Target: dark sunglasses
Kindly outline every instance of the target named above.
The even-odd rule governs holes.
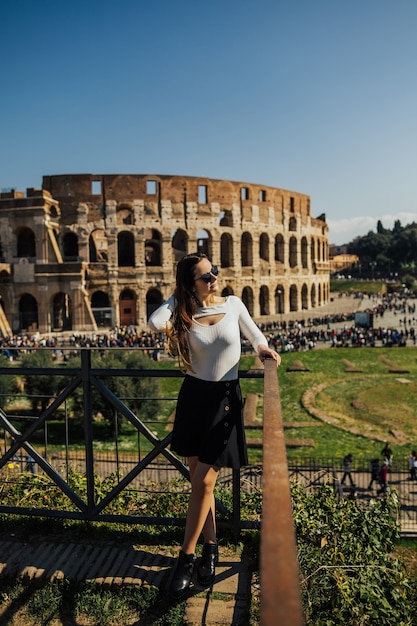
[[[202,275],[195,280],[202,280],[207,284],[211,282],[211,278],[213,276],[211,275],[218,276],[219,270],[217,266],[213,265],[210,272],[208,272]]]

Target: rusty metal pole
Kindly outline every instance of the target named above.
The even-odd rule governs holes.
[[[264,412],[263,435],[263,495],[260,563],[261,591],[260,626],[301,626],[305,623],[302,610],[297,552],[289,481],[289,477],[283,426],[278,378],[276,364],[274,360],[266,360],[264,364]]]

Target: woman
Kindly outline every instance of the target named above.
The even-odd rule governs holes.
[[[220,467],[238,468],[248,464],[243,421],[241,394],[238,379],[238,369],[241,352],[241,333],[249,340],[261,359],[273,358],[279,366],[280,356],[269,347],[266,339],[251,318],[244,304],[236,296],[218,297],[218,270],[202,252],[185,255],[177,264],[175,293],[150,316],[149,325],[155,331],[166,331],[171,352],[177,354],[186,371],[178,398],[170,449],[179,455],[187,457],[190,474],[191,490],[183,544],[170,583],[170,595],[179,600],[185,595],[193,577],[196,545],[202,532],[204,539],[202,557],[197,568],[197,581],[202,587],[210,586],[214,581],[218,553],[216,533],[214,489]]]

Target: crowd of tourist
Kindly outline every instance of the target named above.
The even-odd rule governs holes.
[[[359,294],[355,297],[362,299],[361,309],[369,312],[373,319],[372,326],[363,326],[355,325],[355,313],[336,313],[310,317],[305,320],[275,320],[259,323],[259,327],[267,337],[271,346],[278,351],[283,352],[311,350],[320,347],[338,347],[415,346],[417,341],[415,328],[417,324],[415,296],[388,295],[377,300],[371,295]],[[0,353],[11,360],[17,360],[21,354],[37,348],[53,348],[55,358],[62,357],[65,361],[71,352],[75,352],[81,348],[139,348],[151,358],[158,360],[165,353],[165,335],[147,330],[138,330],[135,326],[131,325],[86,334],[69,333],[46,336],[22,334],[9,337],[0,337]],[[384,325],[384,317],[387,312],[392,313],[397,321],[395,325]],[[243,342],[243,352],[252,349]]]

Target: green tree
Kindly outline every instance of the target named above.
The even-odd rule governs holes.
[[[160,394],[160,387],[158,379],[142,376],[103,376],[102,381],[131,411],[144,421],[156,418],[160,409],[160,401],[156,399]],[[92,367],[96,368],[132,370],[137,369],[149,369],[149,358],[140,351],[132,349],[128,351],[113,348],[103,353],[92,352]],[[108,422],[111,432],[114,433],[115,421],[115,407],[92,385],[91,390],[94,416],[101,416]],[[79,386],[74,392],[72,398],[72,408],[75,415],[79,416],[83,415],[83,389]],[[120,433],[127,418],[117,412],[117,426]],[[80,362],[78,357],[74,357],[68,361],[68,367],[78,367]]]
[[[4,408],[10,400],[12,395],[15,390],[16,378],[11,371],[11,375],[4,375],[0,376],[0,407]],[[5,355],[0,355],[0,367],[5,368],[10,366],[9,362]]]
[[[58,375],[54,376],[43,374],[32,374],[28,373],[25,377],[25,390],[34,412],[40,411],[44,411],[62,387],[63,383],[63,377]],[[57,367],[52,356],[52,351],[41,348],[22,355],[22,368],[46,368]]]

